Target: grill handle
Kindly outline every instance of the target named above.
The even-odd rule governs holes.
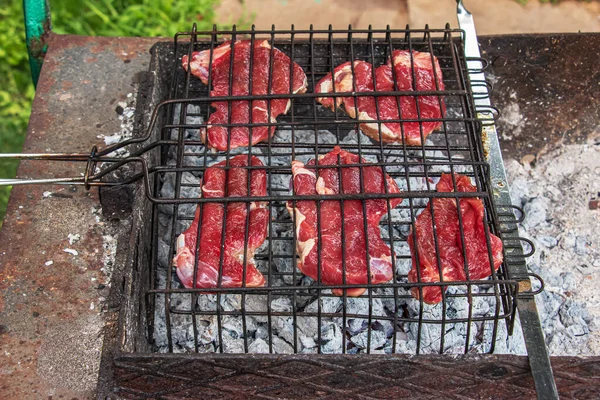
[[[34,179],[28,178],[0,179],[0,186],[9,186],[35,184],[53,184],[84,185],[88,190],[92,186],[112,186],[127,183],[129,181],[117,182],[102,182],[99,180],[110,172],[122,166],[131,162],[141,162],[144,172],[147,176],[147,167],[144,161],[139,157],[117,158],[104,155],[113,149],[115,145],[99,152],[98,147],[94,146],[89,154],[83,153],[30,153],[26,154],[12,153],[0,153],[0,160],[4,159],[40,161],[72,162],[85,163],[85,169],[81,176],[69,177],[41,178]],[[96,168],[99,162],[103,162],[111,165],[107,169],[100,171]]]
[[[90,163],[91,157],[89,154],[75,153],[32,153],[28,154],[10,153],[0,153],[0,159],[25,160],[67,161],[70,162],[83,162]],[[35,179],[21,179],[17,178],[13,179],[0,179],[0,186],[9,186],[29,184],[68,184],[81,185],[86,184],[86,172],[85,176],[75,177],[45,178]],[[85,172],[89,171],[88,167]]]
[[[456,0],[457,4],[457,15],[459,26],[464,32],[464,49],[465,55],[468,59],[467,64],[468,69],[472,71],[481,71],[480,73],[472,72],[469,74],[472,80],[475,78],[480,81],[484,81],[483,68],[483,62],[472,60],[475,58],[480,58],[481,56],[479,49],[473,16],[465,7],[462,0]]]

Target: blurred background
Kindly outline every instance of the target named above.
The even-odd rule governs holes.
[[[370,23],[375,27],[384,27],[388,24],[395,28],[403,28],[407,23],[416,28],[428,24],[433,28],[442,28],[447,22],[456,27],[455,2],[451,0],[196,0],[50,0],[53,33],[64,34],[118,36],[155,36],[172,37],[175,32],[189,30],[192,22],[197,22],[200,30],[209,30],[215,22],[224,29],[234,24],[246,29],[253,23],[259,28],[270,28],[272,24],[282,29],[294,24],[296,28],[307,28],[312,23],[315,28],[327,28],[331,22],[335,28],[345,29],[350,24],[356,28],[366,28]],[[554,0],[465,0],[465,5],[474,14],[479,34],[533,33],[550,32],[600,32],[600,1]],[[0,124],[0,152],[20,152],[26,131],[33,97],[35,93],[31,80],[27,55],[22,7],[22,0],[2,0],[0,11]],[[13,178],[16,172],[17,163],[0,160],[0,178]],[[0,227],[2,222],[10,191],[10,187],[0,187]]]

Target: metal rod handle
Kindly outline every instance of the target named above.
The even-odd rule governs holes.
[[[0,179],[0,186],[9,186],[33,184],[64,184],[85,185],[88,189],[91,183],[89,178],[92,174],[95,166],[98,160],[96,159],[97,148],[95,145],[89,154],[77,153],[26,153],[22,154],[18,153],[0,153],[0,159],[35,160],[60,161],[73,162],[86,162],[85,174],[83,176],[73,177],[41,178],[34,179],[26,178]]]
[[[70,178],[54,178],[32,179],[0,179],[0,186],[11,186],[31,184],[78,184],[80,185],[85,184],[83,177],[72,177]]]
[[[19,159],[45,160],[68,159],[68,161],[79,161],[80,159],[86,161],[90,154],[76,153],[0,153],[0,159],[4,158]]]

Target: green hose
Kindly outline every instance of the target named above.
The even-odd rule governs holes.
[[[50,10],[48,0],[23,0],[23,4],[26,35],[26,40],[28,51],[33,83],[37,85],[43,61],[47,48],[47,37],[51,30]]]

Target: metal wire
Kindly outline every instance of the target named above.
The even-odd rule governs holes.
[[[290,161],[316,159],[337,145],[361,157],[407,187],[401,194],[388,193],[374,194],[364,193],[363,163],[333,166],[341,173],[344,168],[359,168],[361,193],[345,194],[341,185],[338,194],[328,195],[327,200],[339,201],[343,221],[345,200],[359,200],[366,216],[370,199],[387,199],[388,211],[380,226],[385,240],[393,249],[399,246],[391,257],[395,266],[410,264],[412,257],[405,244],[417,217],[429,201],[435,198],[451,198],[459,205],[461,199],[479,197],[485,204],[485,232],[489,259],[492,260],[490,234],[502,236],[501,226],[508,214],[496,214],[480,130],[482,125],[496,117],[493,110],[483,116],[475,108],[459,31],[450,29],[394,30],[390,29],[346,30],[280,30],[218,31],[215,26],[214,31],[181,33],[175,36],[174,46],[175,60],[169,100],[161,102],[154,110],[147,135],[131,141],[149,140],[152,128],[161,129],[161,138],[133,155],[139,156],[150,147],[161,149],[161,164],[149,167],[144,163],[137,177],[154,175],[155,182],[175,182],[174,196],[165,196],[159,183],[147,195],[154,204],[152,244],[155,249],[159,244],[159,207],[171,207],[170,255],[175,254],[175,238],[193,221],[194,213],[179,213],[178,206],[198,203],[200,215],[206,203],[219,203],[225,206],[223,226],[226,222],[227,204],[245,202],[248,211],[251,202],[267,202],[270,216],[266,245],[257,250],[253,258],[268,282],[264,287],[246,287],[244,270],[242,288],[184,288],[180,285],[172,267],[168,268],[166,282],[160,284],[156,277],[163,266],[153,257],[151,268],[153,287],[145,293],[147,304],[164,301],[169,351],[174,352],[173,336],[181,327],[172,322],[172,315],[190,317],[194,328],[194,350],[198,353],[198,321],[213,315],[218,321],[217,351],[224,352],[222,318],[233,316],[241,318],[245,332],[248,318],[266,318],[268,350],[273,353],[274,318],[291,317],[294,327],[292,349],[300,352],[298,318],[314,318],[317,326],[315,336],[320,344],[323,325],[328,318],[340,318],[344,341],[341,352],[348,352],[354,346],[347,338],[346,322],[352,318],[366,319],[368,326],[365,352],[371,353],[372,325],[378,321],[393,321],[394,328],[392,352],[396,351],[399,333],[408,323],[417,325],[417,353],[422,352],[423,326],[441,326],[438,352],[444,352],[446,331],[449,324],[464,324],[467,332],[462,348],[468,353],[477,340],[471,330],[475,324],[483,324],[491,333],[491,340],[479,348],[485,352],[493,351],[500,320],[506,320],[512,330],[518,285],[508,274],[509,256],[497,272],[491,270],[488,280],[470,280],[466,260],[464,265],[467,282],[409,283],[406,270],[399,269],[391,282],[380,284],[367,283],[328,285],[321,283],[321,225],[327,223],[318,217],[318,246],[319,264],[317,280],[309,287],[285,282],[298,282],[295,218],[286,211],[286,201],[295,207],[298,200],[315,200],[318,216],[323,195],[299,196],[273,182],[291,179]],[[419,146],[379,143],[357,134],[355,142],[347,140],[360,125],[337,109],[332,112],[319,105],[315,99],[324,95],[313,92],[317,82],[345,61],[364,60],[375,67],[385,64],[393,50],[412,50],[429,52],[440,61],[445,90],[409,91],[374,92],[330,93],[326,97],[335,98],[353,96],[356,105],[360,96],[436,96],[447,106],[446,116],[436,119],[404,118],[398,101],[399,120],[385,120],[378,116],[374,123],[402,122],[401,130],[406,122],[442,122],[442,126]],[[210,56],[208,72],[211,79],[214,49],[225,40],[231,40],[234,53],[237,40],[268,40],[271,45],[271,72],[274,48],[279,49],[304,70],[308,79],[308,91],[303,94],[272,94],[271,87],[273,76],[269,74],[269,94],[232,96],[233,73],[230,77],[228,96],[211,97],[208,88],[181,67],[181,56],[208,49]],[[186,197],[183,193],[197,187],[197,183],[185,183],[182,175],[190,173],[200,178],[210,165],[224,160],[228,171],[230,159],[240,152],[229,147],[224,152],[214,153],[192,134],[206,128],[212,102],[228,102],[229,119],[224,127],[247,126],[251,137],[253,129],[264,125],[286,133],[285,140],[277,134],[267,142],[256,144],[242,152],[263,158],[265,167],[246,167],[249,175],[260,168],[267,171],[267,195],[217,198]],[[232,101],[266,100],[270,114],[272,100],[281,98],[290,99],[290,111],[269,123],[232,123],[231,118]],[[477,187],[476,193],[436,193],[433,183],[441,174],[459,172],[470,177]],[[441,312],[437,317],[426,311],[431,307],[423,303],[423,288],[431,286],[455,287],[450,291],[442,290]],[[369,305],[367,313],[349,312],[347,290],[365,287]],[[342,289],[341,308],[332,312],[323,310],[323,300],[333,297],[332,288]],[[469,306],[465,316],[447,314],[449,306],[458,299],[467,299]],[[472,304],[478,298],[488,299],[493,305],[486,315],[473,315]],[[240,306],[232,311],[222,308],[220,299],[225,295],[240,294]],[[253,296],[266,296],[265,311],[247,310],[246,300]],[[373,313],[373,301],[392,301],[394,310],[384,315]],[[197,299],[210,293],[217,294],[217,309],[203,309]],[[292,310],[273,311],[271,301],[286,296],[292,300]],[[415,311],[407,311],[407,304],[414,301],[409,290],[416,287],[421,292]],[[395,209],[409,218],[396,218],[389,205],[391,199],[406,199]],[[244,266],[247,260],[248,217],[244,231]],[[304,309],[308,299],[317,301],[316,312]],[[184,304],[173,305],[169,298],[186,295]],[[150,340],[155,331],[153,317],[147,321]],[[460,238],[465,250],[463,220],[459,218]],[[290,243],[291,252],[283,252],[277,242]],[[342,239],[342,270],[346,268],[345,243]],[[315,171],[333,167],[317,163],[312,167]],[[275,268],[278,263],[292,266],[291,271]],[[334,135],[334,141],[323,140],[324,131]],[[248,337],[243,336],[243,351],[248,352]],[[196,246],[195,267],[202,244],[198,242]],[[252,93],[253,78],[251,73],[247,93]],[[234,71],[233,57],[229,57],[229,71]],[[414,187],[418,182],[425,183],[426,188]],[[223,229],[221,248],[227,240]],[[202,234],[202,226],[198,224],[198,239]],[[435,76],[436,90],[441,87]],[[254,61],[252,45],[250,63]],[[174,156],[175,165],[168,156]]]

